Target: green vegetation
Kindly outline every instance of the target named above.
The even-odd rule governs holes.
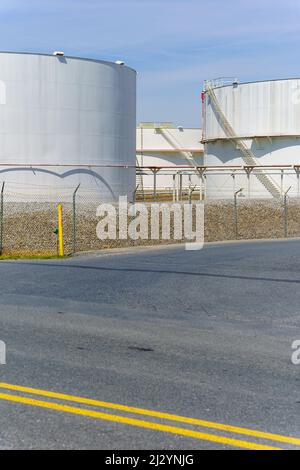
[[[40,260],[61,259],[65,259],[69,257],[71,255],[62,256],[64,257],[59,257],[58,255],[48,254],[29,254],[21,253],[19,254],[5,254],[1,256],[0,257],[0,261],[15,260]]]

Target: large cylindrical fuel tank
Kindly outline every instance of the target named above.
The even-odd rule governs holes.
[[[204,109],[204,124],[205,164],[210,166],[232,167],[242,165],[274,166],[274,169],[266,170],[248,175],[244,172],[233,173],[215,170],[215,174],[207,175],[207,196],[214,198],[232,197],[234,190],[242,187],[247,188],[251,178],[251,197],[270,197],[283,193],[291,185],[290,195],[296,196],[299,192],[299,180],[296,173],[293,169],[281,171],[279,167],[289,165],[300,165],[300,79],[283,79],[277,80],[241,84],[236,81],[228,85],[221,86],[208,82],[206,87]],[[249,157],[244,149],[249,149]]]
[[[0,53],[0,183],[4,181],[11,190],[24,195],[24,199],[48,193],[54,195],[74,189],[80,184],[82,191],[97,191],[102,200],[115,200],[120,195],[127,195],[131,199],[135,186],[136,110],[136,71],[120,63],[55,55],[14,53]]]

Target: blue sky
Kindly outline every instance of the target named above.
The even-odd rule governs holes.
[[[202,88],[203,80],[224,76],[235,76],[242,80],[250,80],[300,76],[300,0],[295,0],[149,0],[0,0],[0,50],[51,52],[63,49],[67,55],[77,55],[110,60],[121,59],[138,71],[138,121],[173,121],[184,126],[197,127],[201,121],[201,109],[199,96]]]

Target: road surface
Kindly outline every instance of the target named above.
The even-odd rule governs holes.
[[[300,240],[207,245],[202,251],[186,252],[182,247],[81,256],[64,260],[34,261],[9,261],[0,263],[0,339],[7,344],[7,365],[0,365],[0,449],[207,449],[300,448],[300,366],[291,364],[292,342],[300,338]]]

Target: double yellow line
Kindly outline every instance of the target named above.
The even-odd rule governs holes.
[[[246,436],[249,438],[293,445],[300,447],[300,438],[285,436],[213,422],[156,411],[132,407],[124,405],[85,398],[11,384],[0,383],[0,390],[6,390],[11,393],[4,393],[0,392],[0,400],[46,409],[108,421],[119,423],[132,426],[184,436],[204,441],[208,441],[233,447],[254,450],[282,450],[275,446],[223,436],[216,434],[210,434],[200,431],[183,427],[179,427],[154,421],[147,421],[140,419],[133,418],[118,414],[111,414],[86,408],[76,407],[51,401],[43,401],[26,395],[30,395],[60,400],[64,402],[75,403],[91,407],[114,410],[129,414],[139,415],[146,417],[154,418],[165,421],[170,421],[201,428],[212,429],[242,436]],[[24,394],[14,395],[10,392],[16,392]]]

